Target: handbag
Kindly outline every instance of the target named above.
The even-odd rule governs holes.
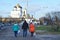
[[[35,31],[33,35],[36,36],[36,35]]]
[[[20,32],[20,30],[18,30],[18,35]]]

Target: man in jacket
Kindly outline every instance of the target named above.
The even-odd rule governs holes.
[[[25,21],[27,20],[25,20],[22,26],[23,32],[23,37],[26,37],[27,35],[28,23]]]

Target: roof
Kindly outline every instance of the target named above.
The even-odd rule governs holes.
[[[17,5],[13,7],[16,8],[18,8],[16,7],[22,8],[19,4],[15,4]]]

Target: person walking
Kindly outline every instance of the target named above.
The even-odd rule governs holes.
[[[29,30],[31,34],[31,36],[32,38],[35,31],[35,27],[33,23],[31,22],[29,26]]]
[[[27,20],[25,20],[22,26],[23,32],[23,37],[26,37],[27,35],[28,23],[25,21]]]
[[[16,23],[15,22],[12,28],[14,32],[15,37],[17,37],[18,32],[19,28],[18,24]]]

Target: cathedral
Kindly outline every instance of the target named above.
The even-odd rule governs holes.
[[[14,5],[13,11],[12,9],[10,16],[12,18],[21,18],[19,19],[23,18],[27,21],[29,21],[34,18],[29,16],[31,15],[29,14],[27,14],[27,9],[25,8],[24,10],[18,3],[15,7]]]
[[[27,16],[26,9],[22,10],[22,8],[18,3],[15,7],[14,5],[13,11],[12,9],[10,17],[13,18],[27,18]]]
[[[23,7],[18,4],[15,5],[17,6],[14,6],[8,18],[0,18],[0,22],[6,22],[4,23],[8,22],[12,23],[15,22],[19,22],[25,20],[29,23],[30,21],[34,20],[33,15],[31,17],[30,14],[27,13],[27,9],[25,8],[26,9],[21,8]]]

